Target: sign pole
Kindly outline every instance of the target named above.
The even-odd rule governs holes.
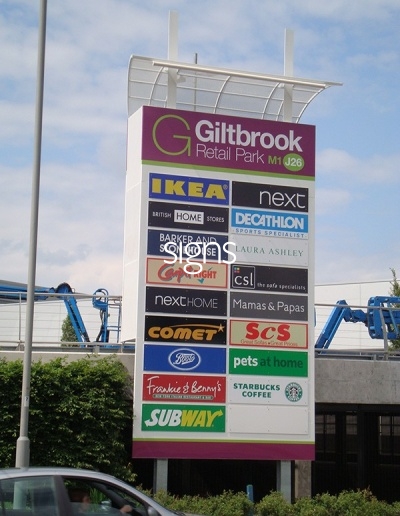
[[[37,245],[39,201],[40,173],[43,105],[44,77],[45,51],[46,27],[47,0],[41,0],[39,22],[39,32],[37,74],[36,108],[35,129],[34,156],[32,183],[32,192],[30,226],[30,236],[29,259],[27,290],[27,306],[23,371],[21,404],[20,433],[16,446],[16,467],[29,467],[30,443],[28,435],[28,422],[29,416],[32,349],[35,286]]]

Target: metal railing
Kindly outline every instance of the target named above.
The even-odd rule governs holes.
[[[93,349],[116,350],[133,349],[134,343],[121,343],[120,338],[121,314],[121,296],[108,296],[106,300],[108,304],[108,316],[107,321],[108,337],[107,342],[98,341],[104,320],[100,311],[93,306],[93,296],[73,293],[90,342],[78,342],[72,341],[66,342],[63,338],[63,324],[68,316],[64,299],[72,294],[46,293],[45,297],[38,296],[34,309],[34,321],[32,345],[34,349],[50,349],[61,348],[65,350]],[[0,350],[11,349],[16,349],[20,350],[24,348],[25,340],[26,308],[26,292],[13,294],[13,299],[0,299]]]
[[[77,302],[78,307],[90,339],[87,343],[62,341],[62,324],[68,316],[63,297],[71,294],[46,294],[46,299],[35,302],[33,337],[32,347],[36,350],[41,350],[84,351],[134,351],[135,342],[122,343],[120,338],[122,296],[108,296],[108,321],[109,337],[108,342],[99,342],[98,337],[102,323],[99,310],[93,307],[92,295],[73,294]],[[371,339],[365,325],[361,323],[342,322],[339,327],[328,349],[320,350],[315,355],[326,357],[357,357],[371,359],[400,359],[400,350],[390,350],[390,342],[386,339]],[[26,303],[23,296],[27,293],[22,294],[12,301],[5,301],[0,299],[0,350],[24,350],[25,331]],[[316,341],[336,304],[315,304],[315,323],[314,332]],[[366,311],[372,307],[362,306],[351,306]]]

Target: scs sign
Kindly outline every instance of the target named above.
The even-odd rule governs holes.
[[[230,344],[244,346],[257,346],[267,348],[293,348],[306,349],[308,345],[307,325],[296,323],[285,323],[273,321],[252,321],[230,320]]]

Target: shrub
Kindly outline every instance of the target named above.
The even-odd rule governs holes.
[[[258,516],[289,516],[295,514],[293,506],[287,501],[283,497],[282,493],[273,491],[268,495],[266,496],[255,505],[255,514]]]
[[[131,380],[129,374],[119,360],[114,356],[99,358],[95,356],[89,356],[68,364],[64,358],[58,358],[47,363],[37,362],[32,363],[29,419],[30,461],[31,466],[68,466],[95,469],[132,481],[134,477],[130,467],[132,420]],[[16,441],[19,433],[20,405],[22,378],[22,361],[10,362],[0,359],[0,467],[14,466]]]
[[[253,503],[249,500],[244,492],[234,493],[231,491],[225,491],[219,495],[206,497],[194,496],[184,496],[179,498],[171,495],[164,491],[160,491],[153,497],[161,504],[175,511],[182,511],[210,516],[250,516],[253,508]]]

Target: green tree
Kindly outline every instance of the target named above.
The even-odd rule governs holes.
[[[29,423],[30,455],[30,465],[35,466],[63,466],[80,467],[102,471],[132,481],[134,477],[130,467],[131,457],[133,415],[132,396],[132,380],[122,363],[114,356],[99,358],[93,355],[67,364],[66,358],[58,358],[47,363],[37,362],[32,363]],[[0,358],[0,468],[13,466],[15,461],[15,448],[19,430],[20,403],[22,376],[22,361],[10,362]]]
[[[392,273],[392,278],[390,292],[390,296],[400,297],[400,284],[398,281],[395,269],[391,268],[393,269],[390,269]],[[400,339],[393,339],[395,340],[391,340],[390,350],[396,350],[400,349]],[[400,308],[400,305],[397,306]]]
[[[65,319],[63,321],[61,329],[62,330],[61,341],[62,342],[78,342],[78,340],[74,329],[71,321],[69,315],[67,315]]]

